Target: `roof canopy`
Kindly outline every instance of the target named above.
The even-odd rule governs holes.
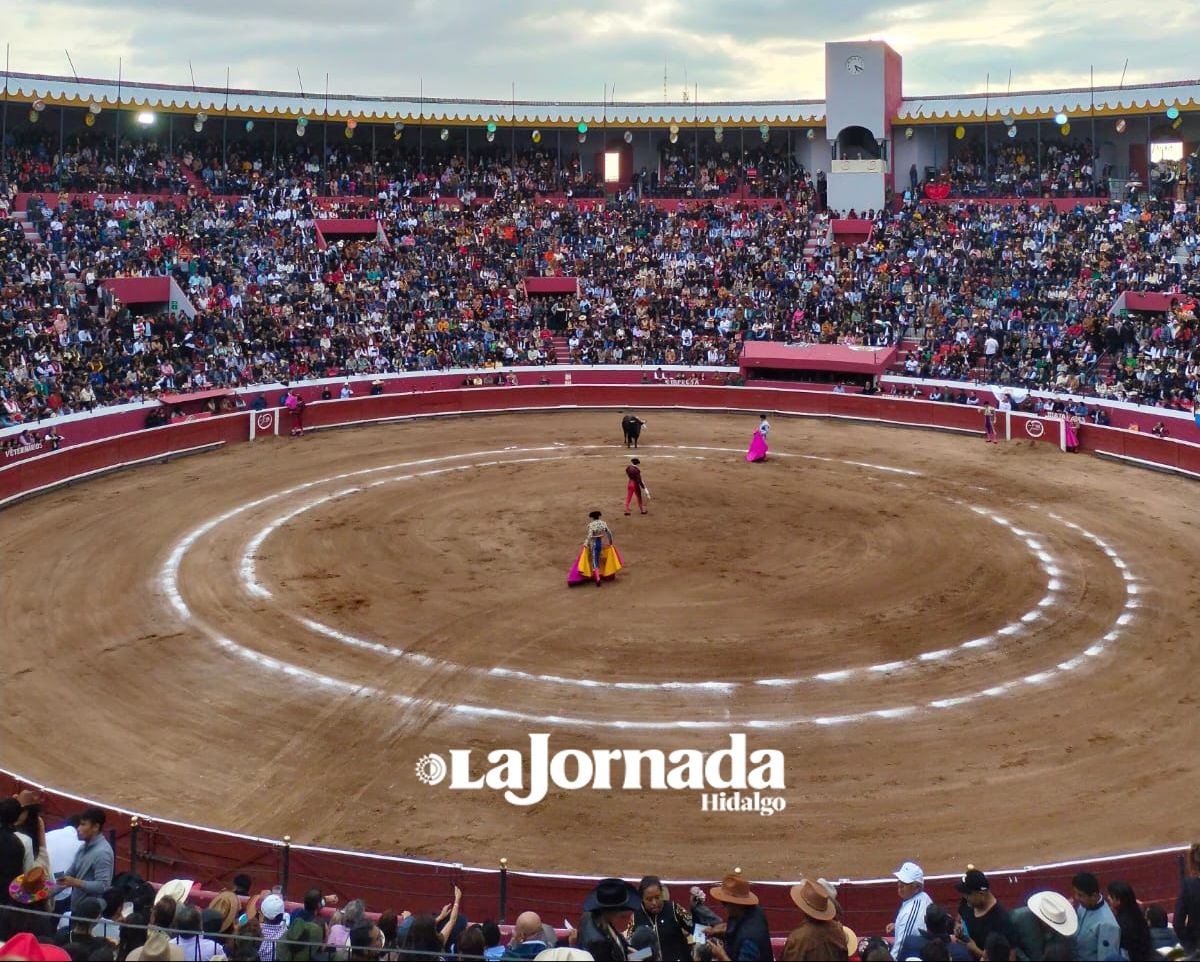
[[[808,127],[824,126],[826,110],[822,99],[709,102],[633,102],[543,101],[336,94],[323,94],[130,82],[13,72],[8,79],[9,100],[84,107],[91,105],[140,109],[270,118],[342,121],[350,120],[413,124],[486,124],[529,126],[661,127],[675,124],[681,127],[762,124]],[[1200,79],[1152,84],[1016,92],[904,97],[894,121],[903,124],[962,122],[999,121],[1011,114],[1016,120],[1047,119],[1062,111],[1070,118],[1156,113],[1174,105],[1182,109],[1200,109]]]

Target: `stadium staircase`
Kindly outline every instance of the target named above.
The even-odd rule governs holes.
[[[186,182],[189,188],[199,191],[205,190],[206,186],[203,180],[188,166],[180,161],[178,166],[182,179]]]
[[[570,352],[567,335],[562,334],[556,334],[551,338],[557,358],[559,364],[570,363]]]
[[[30,222],[27,211],[23,210],[15,210],[11,213],[11,217],[20,225],[27,243],[34,248],[38,250],[43,250],[47,247],[41,236],[34,225]]]

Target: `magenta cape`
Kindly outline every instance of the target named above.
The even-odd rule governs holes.
[[[747,462],[757,462],[765,459],[768,452],[767,442],[762,433],[756,430],[746,456]]]
[[[1065,446],[1069,452],[1076,450],[1079,444],[1077,433],[1074,426],[1069,419],[1064,419],[1065,437]]]

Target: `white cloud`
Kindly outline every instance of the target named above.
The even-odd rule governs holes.
[[[68,74],[64,47],[70,50],[80,75],[115,77],[119,56],[127,78],[187,84],[189,59],[201,85],[223,85],[227,66],[233,86],[295,90],[297,67],[309,92],[323,89],[327,71],[334,92],[412,96],[422,82],[428,96],[506,97],[515,81],[519,99],[596,100],[615,82],[618,99],[662,99],[664,67],[672,100],[698,83],[701,100],[823,97],[823,42],[859,38],[886,39],[905,57],[905,91],[912,95],[981,90],[989,74],[993,89],[1004,89],[1011,70],[1013,89],[1087,85],[1089,65],[1095,65],[1097,83],[1114,83],[1129,56],[1128,83],[1185,78],[1193,72],[1194,4],[1191,0],[1157,0],[1152,18],[1136,16],[1119,0],[976,0],[967,11],[959,0],[919,0],[896,7],[879,0],[842,0],[836,5],[777,0],[596,0],[584,4],[550,0],[362,0],[350,6],[324,0],[207,0],[202,4],[163,0],[0,0],[0,15],[14,70]]]

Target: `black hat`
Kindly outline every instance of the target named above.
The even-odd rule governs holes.
[[[990,887],[987,877],[984,873],[978,870],[972,869],[965,873],[962,879],[956,886],[957,891],[963,894],[975,892],[988,891]]]
[[[599,510],[594,510],[589,513],[589,518],[594,520],[602,518],[602,514]]]
[[[89,921],[95,922],[100,920],[103,914],[104,904],[95,897],[87,896],[78,902],[71,912],[71,920],[80,922]]]
[[[621,879],[609,878],[601,880],[595,889],[586,898],[583,907],[584,912],[605,911],[635,911],[641,904],[636,888]]]

